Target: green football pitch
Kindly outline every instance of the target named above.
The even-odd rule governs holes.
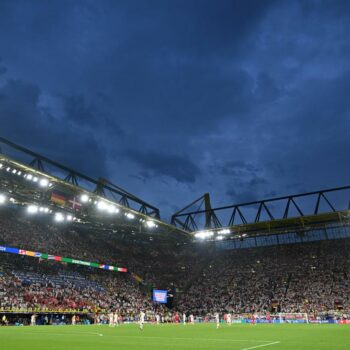
[[[122,325],[113,329],[106,326],[47,326],[25,327],[0,327],[0,350],[30,349],[37,350],[93,350],[127,349],[158,350],[182,349],[249,350],[257,349],[276,350],[282,349],[299,350],[305,349],[323,350],[350,349],[350,325],[258,325],[254,326],[246,325],[234,325],[230,327],[223,325],[217,330],[215,324],[199,324],[197,325],[145,325],[144,330],[140,331],[137,325]]]

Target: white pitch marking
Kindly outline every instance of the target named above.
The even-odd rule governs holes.
[[[219,339],[211,338],[200,338],[172,337],[168,337],[146,336],[137,336],[117,335],[110,334],[106,335],[109,337],[128,338],[139,339],[143,340],[148,339],[154,339],[175,340],[190,340],[209,341],[213,341],[234,342],[248,342],[263,343],[267,343],[269,344],[264,344],[264,346],[270,345],[272,344],[279,343],[279,341],[275,342],[275,341],[268,340],[270,341],[264,340],[257,340],[235,339],[231,339],[217,338]],[[246,349],[241,349],[244,350],[248,350]]]
[[[21,334],[33,334],[31,335],[39,334],[56,335],[65,335],[63,336],[72,335],[85,335],[102,336],[104,335],[100,333],[90,332],[73,332],[61,333],[57,333],[43,332],[37,331],[39,332],[25,332]]]
[[[273,345],[278,344],[281,342],[279,341],[275,341],[277,342],[266,343],[268,344],[259,345],[247,348],[241,349],[242,350],[249,350],[259,348]]]

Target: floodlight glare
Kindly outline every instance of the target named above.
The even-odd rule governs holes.
[[[6,196],[2,194],[0,194],[0,204],[4,204],[6,201]]]
[[[98,203],[97,201],[97,208],[100,210],[106,210],[108,207],[107,203],[103,201],[99,201]]]
[[[222,240],[225,238],[222,236],[218,236],[217,235],[216,240]]]
[[[230,230],[228,229],[223,229],[219,231],[218,230],[218,234],[224,234],[222,235],[229,234],[230,234]]]
[[[40,180],[39,185],[42,187],[46,187],[50,184],[49,183],[48,179],[44,178],[43,178],[41,179]]]
[[[89,199],[88,195],[84,194],[82,194],[81,197],[81,201],[84,203],[88,202]]]
[[[34,177],[33,180],[33,182],[38,182],[38,178],[36,177]]]
[[[72,221],[73,220],[73,216],[71,215],[67,215],[67,221]]]
[[[0,169],[4,166],[2,165],[4,164],[0,163]]]
[[[195,234],[195,237],[200,239],[204,239],[212,237],[215,234],[211,231],[200,231]]]
[[[146,224],[148,228],[152,228],[156,227],[156,223],[155,225],[154,221],[146,221]]]
[[[34,205],[29,205],[27,208],[27,212],[30,214],[35,214],[37,213],[39,209],[38,206]]]
[[[64,217],[62,213],[56,213],[54,217],[55,221],[60,222],[64,221]]]
[[[33,178],[32,174],[27,174],[26,179],[28,180],[32,180]]]
[[[111,213],[115,213],[116,207],[113,205],[108,205],[107,209],[108,213],[113,214]]]
[[[129,219],[134,219],[135,217],[135,215],[131,213],[126,213],[125,216]]]

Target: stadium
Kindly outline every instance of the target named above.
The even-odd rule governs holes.
[[[19,349],[26,340],[36,348],[52,347],[53,340],[61,348],[67,340],[83,350],[90,346],[108,349],[117,346],[136,349],[141,341],[145,348],[160,348],[164,346],[180,349],[190,347],[224,349],[253,349],[262,347],[310,349],[315,342],[318,348],[329,348],[335,337],[350,339],[348,330],[350,305],[349,292],[350,274],[349,267],[350,225],[348,203],[350,187],[329,189],[212,209],[208,193],[172,215],[171,225],[161,220],[158,209],[117,186],[103,179],[95,180],[1,137],[0,173],[1,185],[1,253],[0,292],[1,336],[6,348]]]
[[[0,350],[338,350],[350,350],[350,98],[350,0],[341,0],[15,0],[0,0]]]

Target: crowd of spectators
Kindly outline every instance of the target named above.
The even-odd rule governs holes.
[[[319,313],[339,310],[350,311],[350,297],[349,293],[350,281],[350,239],[339,240],[249,249],[217,253],[198,277],[182,295],[178,307],[183,310],[189,310],[197,314],[206,314],[212,312],[251,313],[255,312],[262,313],[278,312],[287,313]]]
[[[125,243],[109,232],[97,234],[90,230],[58,226],[21,216],[13,210],[0,211],[0,245],[8,246],[79,259],[127,267],[130,273],[123,274],[84,267],[69,266],[22,256],[0,254],[0,309],[37,310],[73,310],[96,313],[117,309],[124,318],[134,318],[141,309],[146,310],[151,318],[155,313],[169,314],[166,308],[152,304],[149,286],[164,288],[176,288],[173,310],[202,317],[216,313],[252,313],[297,312],[315,314],[336,310],[350,311],[350,300],[348,291],[350,286],[350,240],[345,239],[310,243],[225,251],[217,251],[213,245],[191,245],[178,247],[164,245],[160,246],[155,242],[150,245]]]

